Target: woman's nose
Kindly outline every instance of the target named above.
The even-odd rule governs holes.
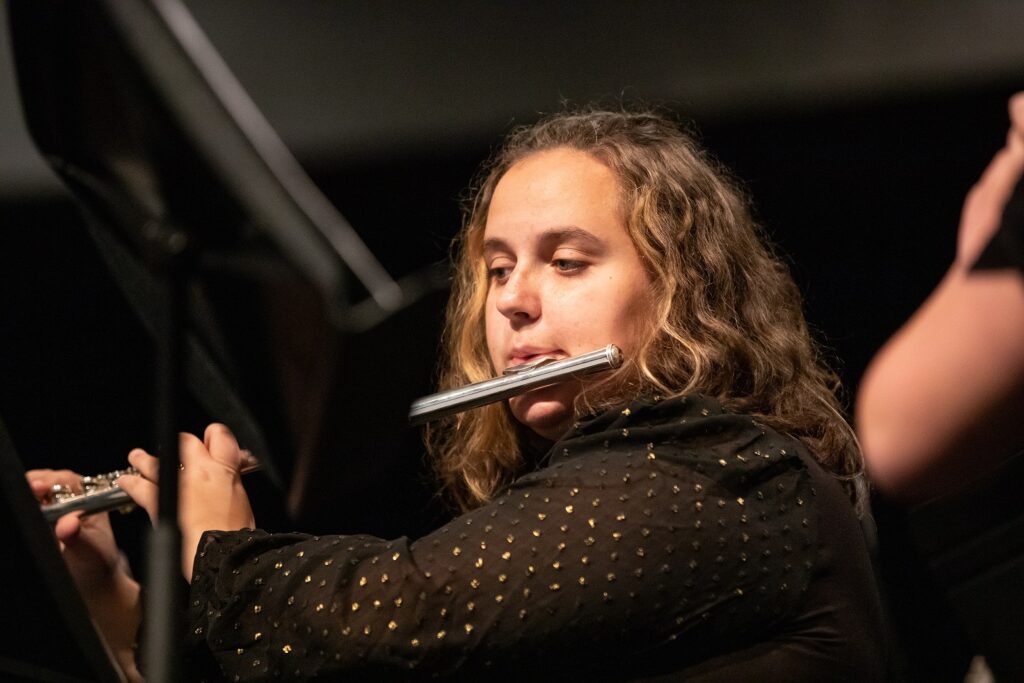
[[[523,268],[518,268],[513,270],[504,284],[496,303],[499,311],[514,323],[523,323],[532,321],[540,316],[541,308],[541,298],[538,291],[536,280],[529,271]]]

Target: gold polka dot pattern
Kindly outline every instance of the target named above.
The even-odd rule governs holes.
[[[366,679],[458,673],[472,679],[489,671],[527,671],[532,662],[543,660],[549,673],[563,663],[566,671],[599,670],[632,653],[676,647],[681,661],[735,633],[754,633],[776,626],[795,610],[815,566],[817,528],[812,510],[815,497],[795,442],[745,417],[723,413],[714,401],[697,396],[635,403],[580,423],[550,450],[546,464],[519,479],[498,498],[418,540],[248,532],[211,532],[204,535],[190,598],[191,646],[210,649],[229,680],[300,680],[357,671]]]

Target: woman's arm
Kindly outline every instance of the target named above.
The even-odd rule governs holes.
[[[1004,206],[1024,172],[1024,94],[1017,95],[1010,104],[1012,126],[1006,143],[966,199],[960,227],[957,258],[941,284],[901,330],[887,343],[872,362],[861,385],[857,403],[858,430],[873,481],[886,493],[916,500],[942,493],[976,472],[1009,455],[1024,444],[1024,352],[1024,276],[1017,270],[976,271],[971,268],[999,225]]]
[[[195,657],[210,651],[228,678],[306,680],[311,677],[393,680],[457,673],[466,680],[484,680],[489,669],[522,676],[614,677],[617,664],[648,662],[671,651],[674,662],[698,660],[730,638],[758,638],[796,610],[816,562],[816,517],[810,513],[814,492],[790,443],[739,416],[709,415],[695,399],[684,412],[664,403],[614,414],[583,436],[561,442],[554,450],[559,462],[516,481],[507,493],[415,542],[359,536],[312,536],[245,531],[204,535],[191,587],[189,636]]]

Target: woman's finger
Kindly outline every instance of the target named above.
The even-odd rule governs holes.
[[[31,477],[27,480],[34,496],[39,502],[50,502],[53,497],[53,491],[54,487],[57,483],[55,479],[49,476],[41,476]]]
[[[138,475],[123,475],[116,480],[117,485],[140,507],[146,510],[152,522],[156,522],[158,509],[158,486],[153,482]]]
[[[219,423],[213,423],[207,427],[204,433],[204,443],[209,451],[212,458],[219,463],[233,470],[238,470],[241,454],[240,449],[236,439],[228,427]]]
[[[159,459],[139,447],[131,451],[128,456],[129,463],[138,470],[145,479],[155,483],[159,481]],[[194,435],[186,433],[180,433],[178,442],[179,450],[179,458],[182,465],[186,465],[191,461],[200,460],[205,457],[206,450],[204,444]]]
[[[140,448],[135,448],[128,455],[128,461],[134,468],[138,470],[142,477],[154,483],[159,482],[159,460]]]
[[[35,498],[41,502],[50,502],[53,498],[54,488],[59,486],[67,489],[74,493],[82,493],[81,482],[82,476],[70,470],[37,469],[26,472],[26,478]]]
[[[179,455],[181,464],[188,468],[190,464],[200,464],[205,460],[209,458],[209,454],[205,445],[198,437],[190,433],[183,432],[179,434]]]
[[[54,531],[57,538],[62,544],[66,544],[73,543],[78,536],[81,530],[81,520],[82,512],[78,511],[60,517],[54,527]]]

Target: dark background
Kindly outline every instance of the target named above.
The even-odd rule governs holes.
[[[1006,136],[1006,98],[1024,85],[1024,6],[1012,2],[912,3],[707,3],[467,3],[243,2],[187,3],[218,49],[307,170],[394,276],[444,259],[459,222],[458,199],[480,163],[509,128],[571,103],[649,103],[690,122],[706,146],[744,182],[769,233],[787,255],[805,298],[807,315],[852,396],[871,356],[928,294],[952,259],[961,200]],[[92,474],[120,467],[130,447],[152,445],[152,346],[97,256],[73,204],[33,151],[22,125],[7,45],[0,45],[0,412],[27,467],[67,467]],[[402,497],[353,487],[342,480],[321,483],[360,511],[342,519],[317,520],[323,527],[388,535],[419,533],[438,517],[420,452],[384,453],[368,472],[409,472]],[[286,527],[278,496],[266,481],[253,480],[254,496],[266,526]],[[429,325],[407,330],[402,343],[434,350],[438,331]],[[883,549],[903,518],[882,503],[879,517]],[[935,653],[949,654],[939,636],[925,635]],[[207,416],[194,413],[184,427],[200,431]],[[934,617],[920,617],[916,629],[936,628]],[[890,554],[899,574],[911,560]],[[136,536],[143,525],[137,517],[124,522]],[[426,392],[429,376],[409,379]],[[8,41],[0,19],[0,44]]]

